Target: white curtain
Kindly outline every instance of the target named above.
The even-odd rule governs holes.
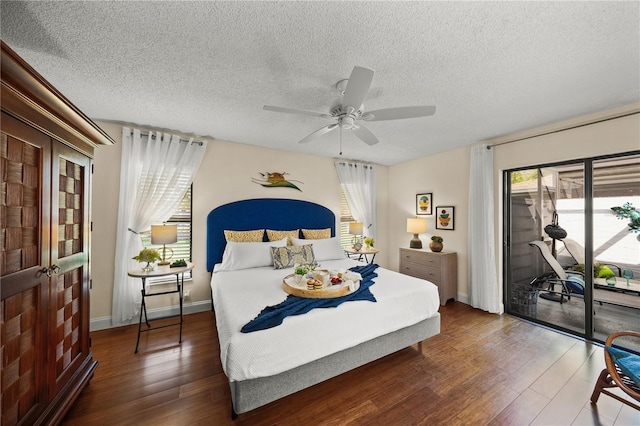
[[[375,169],[373,165],[361,163],[342,161],[337,161],[335,164],[342,189],[344,193],[351,212],[355,220],[363,223],[363,231],[365,236],[376,238],[376,210]]]
[[[123,127],[119,199],[112,309],[112,324],[117,325],[127,322],[139,312],[141,297],[141,280],[128,277],[127,272],[141,266],[131,258],[143,248],[139,233],[149,230],[151,225],[164,222],[173,214],[191,183],[206,150],[206,142],[181,141],[179,136],[151,132],[142,136],[140,130]],[[99,196],[99,188],[94,188],[94,196]]]
[[[469,217],[469,274],[470,302],[471,306],[493,313],[502,313],[503,308],[500,302],[496,265],[494,223],[494,192],[493,169],[493,150],[485,144],[473,146],[471,150]]]

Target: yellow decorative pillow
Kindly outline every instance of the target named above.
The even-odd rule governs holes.
[[[227,242],[263,242],[264,229],[257,230],[241,231],[228,230],[224,230],[225,238]]]
[[[273,259],[274,269],[280,269],[292,267],[297,264],[300,265],[315,264],[315,257],[311,245],[296,246],[271,247],[272,259]]]
[[[327,228],[325,229],[302,229],[302,232],[305,239],[324,239],[331,238],[331,228]]]
[[[282,239],[287,238],[287,245],[292,245],[291,238],[298,238],[299,234],[299,229],[288,231],[282,231],[266,229],[267,236],[269,241],[278,241]]]

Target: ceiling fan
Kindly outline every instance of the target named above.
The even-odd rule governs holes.
[[[412,106],[383,109],[365,112],[363,104],[373,80],[374,70],[362,67],[355,66],[349,78],[338,82],[335,87],[343,94],[333,104],[329,113],[324,113],[306,110],[265,105],[264,110],[325,118],[336,119],[336,122],[323,127],[302,139],[298,143],[307,143],[337,128],[351,130],[360,139],[370,146],[380,142],[373,133],[357,122],[361,120],[368,121],[379,121],[422,117],[434,115],[436,106]]]

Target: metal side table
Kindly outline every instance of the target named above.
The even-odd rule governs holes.
[[[357,256],[357,260],[361,262],[364,257],[364,261],[368,263],[373,263],[377,253],[380,251],[374,248],[364,248],[364,247],[359,250],[356,250],[352,248],[343,249],[351,259],[352,256]],[[367,255],[372,255],[372,258],[369,260]]]
[[[183,295],[184,273],[193,269],[194,263],[187,263],[188,266],[171,268],[168,266],[157,266],[154,270],[147,272],[138,269],[129,271],[128,276],[136,278],[141,278],[142,286],[142,299],[139,320],[138,332],[135,353],[138,353],[140,338],[141,333],[157,329],[173,326],[180,326],[179,343],[181,343],[182,339],[183,311]],[[170,294],[177,293],[179,296],[179,314],[153,318],[152,321],[170,318],[179,318],[179,322],[153,327],[151,326],[150,321],[147,315],[146,304],[146,298],[149,297]],[[152,293],[147,293],[146,286],[146,282],[147,278],[169,276],[176,275],[176,289],[174,290]],[[142,322],[143,314],[147,328],[142,330]]]

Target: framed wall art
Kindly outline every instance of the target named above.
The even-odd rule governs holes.
[[[432,209],[433,203],[433,197],[432,193],[424,193],[416,195],[416,215],[432,215],[433,213]]]
[[[447,230],[454,230],[455,220],[454,206],[438,206],[435,208],[436,212],[436,229]]]

